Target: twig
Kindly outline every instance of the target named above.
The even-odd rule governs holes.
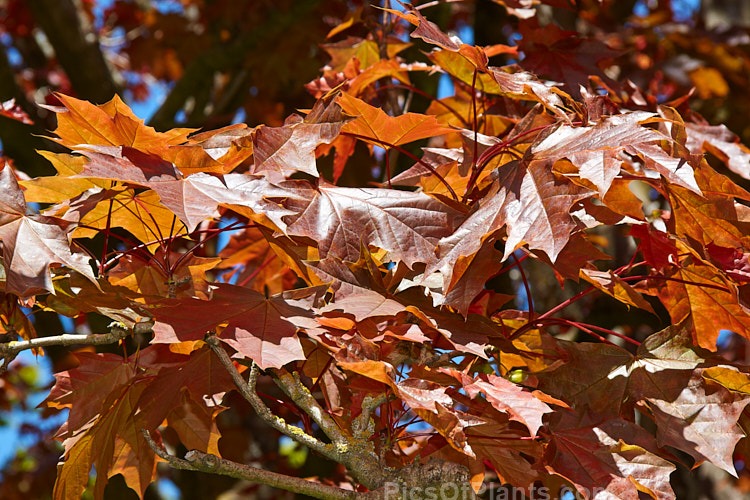
[[[375,397],[368,395],[365,397],[361,406],[362,410],[361,414],[352,422],[352,429],[357,437],[369,439],[369,436],[372,435],[374,429],[370,429],[370,422],[371,416],[375,409],[388,401],[388,394],[384,392]]]
[[[155,442],[144,428],[142,433],[147,443],[158,456],[163,459],[172,467],[177,469],[197,471],[228,476],[239,479],[267,485],[289,491],[306,495],[323,500],[354,500],[359,498],[362,494],[349,490],[310,481],[297,477],[289,476],[235,462],[213,455],[194,450],[188,452],[183,459],[169,454]]]
[[[250,371],[249,379],[246,383],[224,349],[220,346],[218,338],[210,335],[205,341],[217,356],[224,367],[230,375],[233,381],[243,397],[249,402],[260,418],[273,428],[283,434],[334,461],[342,463],[341,453],[333,445],[323,443],[300,429],[287,423],[284,419],[274,414],[262,401],[255,390],[257,379],[260,373],[258,366],[253,362]]]
[[[132,330],[125,328],[121,323],[113,322],[110,326],[110,332],[105,334],[64,334],[57,336],[44,337],[23,341],[15,341],[7,343],[0,343],[0,358],[4,359],[4,363],[0,369],[0,373],[4,372],[10,362],[22,351],[32,349],[54,346],[89,345],[103,345],[116,343],[133,333],[145,333],[151,331],[153,323],[149,322],[137,323]]]
[[[336,423],[324,410],[314,398],[307,388],[300,380],[298,373],[290,373],[285,370],[279,370],[277,376],[273,377],[274,381],[291,400],[300,408],[312,418],[329,438],[335,443],[345,443],[351,440],[341,430]]]

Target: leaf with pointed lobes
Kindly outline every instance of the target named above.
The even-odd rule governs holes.
[[[688,317],[692,319],[694,339],[697,345],[710,350],[716,350],[716,342],[721,329],[728,329],[750,340],[750,309],[740,299],[734,285],[720,275],[713,266],[706,265],[690,257],[681,262],[681,266],[666,274],[670,280],[660,284],[652,284],[651,288],[655,291],[669,312],[673,322],[677,323]]]
[[[454,130],[441,125],[434,116],[415,113],[406,113],[402,115],[393,117],[386,114],[382,109],[374,107],[359,99],[343,92],[337,102],[348,115],[357,116],[354,120],[347,123],[341,129],[343,133],[352,134],[358,138],[370,143],[386,148],[397,146],[418,140],[454,132]]]
[[[456,309],[460,314],[467,315],[474,300],[482,293],[486,293],[485,284],[488,278],[496,274],[502,267],[501,259],[502,255],[494,246],[494,240],[489,239],[475,255],[467,257],[459,257],[455,265],[451,278],[451,283],[444,285],[445,293],[443,303]]]
[[[590,283],[595,287],[608,295],[625,304],[643,309],[654,314],[656,314],[650,304],[626,282],[611,271],[606,272],[590,269],[580,269],[580,277]]]
[[[733,196],[719,193],[711,193],[707,192],[702,196],[678,186],[673,186],[669,192],[670,204],[674,207],[672,213],[674,220],[674,233],[683,238],[697,242],[701,247],[712,243],[726,247],[743,247],[750,232],[750,223],[746,219],[744,215],[746,207],[736,203]]]
[[[736,281],[742,283],[750,282],[750,253],[741,250],[737,248],[729,248],[720,246],[710,242],[706,247],[707,252],[713,261],[730,277]]]
[[[420,329],[429,336],[435,337],[433,341],[435,347],[439,349],[448,349],[471,354],[487,360],[485,348],[491,345],[501,345],[510,352],[515,351],[505,339],[502,328],[491,320],[480,315],[470,314],[466,318],[456,313],[433,308],[431,302],[428,304],[422,293],[413,288],[399,294],[399,299],[403,302],[414,304],[407,307],[407,311],[415,315],[419,322]],[[436,332],[440,336],[433,336]]]
[[[525,391],[519,386],[503,378],[491,374],[486,377],[473,377],[454,370],[442,369],[442,373],[447,373],[456,378],[462,385],[468,396],[475,400],[479,393],[483,393],[487,401],[498,411],[509,414],[511,420],[518,421],[527,427],[531,436],[536,436],[537,432],[542,425],[543,414],[553,412],[549,406],[537,398],[530,392]]]
[[[567,411],[556,413],[550,426],[551,438],[545,457],[547,470],[570,481],[585,498],[592,500],[623,499],[638,500],[640,491],[646,492],[653,498],[659,500],[672,500],[676,498],[670,484],[669,477],[676,467],[661,456],[652,436],[641,427],[620,418],[604,420],[590,414],[577,414]]]
[[[58,474],[53,495],[54,500],[66,500],[80,497],[88,481],[81,481],[81,470],[90,471],[93,465],[97,472],[93,490],[93,500],[103,500],[105,487],[110,477],[121,472],[124,463],[136,463],[138,468],[130,471],[128,484],[132,486],[142,495],[147,485],[153,481],[155,472],[155,454],[144,440],[137,419],[131,418],[136,411],[137,399],[145,387],[141,384],[132,383],[118,392],[118,398],[113,397],[101,415],[97,417],[94,423],[83,432],[67,439],[64,444],[66,449],[63,463],[58,466]]]
[[[186,234],[186,227],[178,221],[173,213],[160,203],[158,195],[153,191],[147,190],[135,195],[135,190],[119,187],[111,190],[93,189],[72,200],[69,207],[59,206],[53,207],[52,210],[59,208],[59,213],[67,209],[61,218],[79,225],[72,235],[77,238],[93,238],[107,228],[122,228],[153,250],[158,246],[158,242],[163,241],[172,236]]]
[[[95,283],[95,278],[87,256],[72,251],[69,234],[75,226],[66,221],[56,218],[39,215],[26,215],[26,202],[11,167],[6,163],[0,174],[0,190],[4,194],[0,203],[0,238],[3,248],[3,256],[6,278],[5,291],[24,297],[45,290],[50,292],[54,290],[50,270],[50,266],[63,265],[80,273]]]
[[[637,225],[632,225],[628,235],[639,239],[638,249],[641,253],[648,264],[660,271],[673,265],[678,261],[678,248],[669,234],[652,228],[649,224],[639,224]]]
[[[125,468],[129,475],[128,484],[142,495],[147,485],[153,480],[155,469],[155,455],[141,435],[142,423],[134,416],[137,412],[139,399],[146,386],[143,382],[152,378],[157,373],[150,354],[140,359],[137,368],[133,358],[126,360],[113,354],[93,353],[78,353],[80,366],[71,370],[56,374],[56,384],[43,404],[53,407],[70,407],[69,421],[58,432],[55,438],[64,439],[65,461],[59,466],[54,498],[65,499],[79,497],[87,481],[77,483],[81,470],[90,471],[93,464],[97,471],[97,480],[93,489],[95,499],[102,499],[107,479]],[[177,356],[166,352],[167,356],[162,362],[174,361]],[[126,467],[128,463],[137,464],[134,468]]]
[[[19,299],[14,295],[0,292],[0,335],[10,334],[10,339],[15,340],[17,335],[26,341],[37,337],[36,331],[32,322],[29,317],[25,314],[23,308],[19,307]]]
[[[563,120],[569,120],[566,108],[565,102],[572,100],[570,96],[557,88],[539,80],[534,74],[524,71],[516,66],[507,66],[500,68],[490,68],[491,73],[498,87],[498,93],[519,99],[536,101]]]
[[[288,226],[284,232],[292,236],[306,236],[317,242],[321,260],[329,254],[342,260],[354,262],[359,258],[361,245],[374,246],[389,252],[394,261],[402,261],[411,268],[417,262],[433,262],[435,258],[435,248],[439,239],[451,233],[462,217],[458,211],[422,193],[372,188],[343,188],[321,182],[319,187],[298,185],[285,202],[285,208],[297,213],[283,218]]]
[[[254,165],[250,173],[266,176],[272,183],[282,181],[295,172],[303,172],[315,177],[319,176],[315,159],[315,149],[322,144],[328,144],[334,141],[349,118],[343,115],[341,108],[332,98],[328,100],[319,100],[307,116],[303,118],[298,115],[292,115],[282,127],[258,127],[253,134],[253,143]]]
[[[184,413],[193,413],[200,417],[200,409],[209,409],[218,408],[225,393],[235,388],[230,375],[210,349],[205,346],[187,356],[174,356],[175,360],[160,369],[158,375],[152,378],[138,401],[142,425],[149,430],[156,429],[172,412],[183,413],[183,418],[188,417]],[[191,435],[203,442],[210,441],[210,432],[196,428]],[[146,349],[159,348],[167,350],[168,346],[156,345]],[[180,419],[178,415],[172,414],[173,422]],[[204,448],[197,448],[209,452]]]
[[[442,31],[436,24],[428,20],[416,9],[411,4],[398,1],[407,10],[404,12],[393,9],[382,9],[401,18],[416,26],[416,29],[409,35],[413,38],[420,38],[429,43],[451,51],[456,51],[460,49],[462,45],[461,39],[456,36],[449,36]]]
[[[253,290],[233,285],[217,283],[210,300],[186,299],[166,299],[152,310],[156,322],[154,343],[171,343],[203,339],[207,332],[225,323],[219,338],[237,351],[237,356],[252,359],[261,369],[278,368],[292,361],[304,359],[304,353],[296,332],[294,317],[310,318],[313,314],[307,309],[293,304],[280,295],[269,298]]]
[[[180,174],[176,169],[173,164],[154,154],[146,153],[128,146],[87,146],[86,149],[78,149],[77,152],[87,157],[90,161],[83,165],[81,172],[75,177],[98,178],[133,183],[149,188],[153,183],[181,178]]]
[[[186,142],[188,134],[194,129],[174,129],[166,133],[157,132],[151,127],[146,126],[116,94],[111,101],[98,106],[91,103],[58,93],[56,97],[63,104],[64,108],[47,107],[56,113],[58,125],[54,132],[60,138],[59,142],[72,149],[80,145],[109,146],[127,146],[149,153],[156,153],[171,145],[176,145]]]
[[[454,233],[441,239],[439,245],[439,261],[426,269],[425,276],[439,269],[445,277],[445,281],[451,283],[453,268],[460,257],[474,255],[489,235],[505,226],[507,235],[503,260],[525,242],[529,248],[544,251],[553,263],[567,244],[576,225],[569,213],[570,209],[577,201],[590,196],[592,192],[554,175],[551,169],[551,161],[539,160],[524,164],[516,160],[498,169],[494,187],[486,202],[468,217]]]
[[[433,426],[450,444],[455,449],[471,457],[476,456],[468,443],[465,431],[466,428],[484,423],[484,419],[453,409],[454,401],[446,392],[446,387],[430,381],[413,378],[409,378],[398,383],[394,389],[398,397],[410,408],[426,422]]]
[[[734,134],[724,125],[716,125],[689,123],[685,125],[687,134],[687,141],[686,145],[693,154],[711,153],[725,163],[730,170],[746,179],[750,179],[750,150],[744,145],[740,143],[738,137]]]
[[[222,260],[218,258],[208,258],[198,257],[191,253],[188,257],[184,259],[184,254],[172,251],[167,252],[160,246],[154,254],[147,257],[136,253],[124,255],[118,261],[116,266],[108,271],[107,278],[110,284],[127,288],[143,297],[143,302],[148,302],[157,298],[178,297],[207,296],[209,287],[206,271],[216,267]],[[165,268],[170,268],[170,273],[165,272]]]
[[[77,368],[63,372],[55,374],[56,383],[42,405],[58,408],[69,407],[70,411],[65,431],[61,436],[72,437],[78,429],[82,428],[96,416],[105,412],[110,393],[121,390],[127,386],[132,375],[132,366],[120,356],[109,353],[96,353],[80,352],[75,355],[80,364]]]
[[[519,31],[523,38],[519,42],[519,49],[529,56],[519,63],[529,71],[557,82],[562,82],[570,93],[579,96],[581,87],[588,87],[590,76],[596,76],[607,82],[612,82],[601,69],[603,63],[623,53],[611,48],[598,38],[581,36],[577,31],[564,31],[552,22],[540,28],[538,19],[533,18],[519,23]]]
[[[732,458],[734,447],[743,435],[736,422],[750,399],[750,395],[730,391],[707,383],[701,376],[705,369],[714,366],[726,366],[726,360],[696,347],[688,321],[667,328],[650,336],[639,348],[636,357],[619,347],[599,344],[563,344],[567,351],[565,364],[551,371],[537,374],[540,389],[546,393],[566,399],[576,408],[588,408],[603,416],[612,417],[631,412],[635,404],[644,404],[652,413],[657,426],[657,439],[659,446],[669,445],[688,453],[698,462],[707,460],[730,473],[735,474]],[[726,367],[736,373],[736,367]]]
[[[531,148],[535,158],[548,158],[554,160],[566,157],[579,169],[579,175],[594,184],[602,197],[606,194],[613,180],[620,172],[621,161],[617,157],[626,147],[641,144],[648,144],[667,139],[665,136],[654,130],[641,126],[644,121],[654,118],[653,113],[639,111],[603,118],[593,126],[574,126],[562,124]]]
[[[1,115],[28,125],[32,125],[33,122],[28,115],[20,106],[16,105],[14,97],[4,102],[0,102],[0,115]]]

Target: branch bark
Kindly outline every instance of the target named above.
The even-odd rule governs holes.
[[[437,500],[475,500],[476,497],[468,481],[466,470],[455,464],[438,460],[431,460],[426,463],[408,466],[400,471],[402,474],[376,489],[368,492],[358,492],[269,471],[227,460],[215,455],[193,450],[188,452],[184,459],[171,455],[155,442],[147,430],[141,429],[143,437],[154,452],[174,469],[197,471],[228,476],[234,478],[262,484],[324,500],[407,500],[415,498],[433,498]]]
[[[10,362],[21,352],[26,350],[54,346],[91,345],[91,346],[113,344],[125,338],[134,333],[146,333],[151,331],[152,322],[137,323],[132,330],[124,327],[117,323],[113,323],[110,327],[110,332],[105,334],[64,334],[56,336],[37,338],[24,341],[17,341],[6,343],[0,343],[0,357],[3,361],[2,367],[0,367],[0,373],[4,372]]]
[[[300,478],[281,474],[238,463],[213,455],[194,450],[188,452],[183,459],[170,455],[153,440],[148,432],[144,429],[142,433],[148,444],[160,458],[164,459],[172,467],[177,469],[198,471],[228,476],[257,483],[264,484],[285,490],[306,495],[323,500],[353,500],[361,498],[362,494],[349,490],[310,481]]]
[[[233,380],[240,393],[250,404],[262,420],[274,429],[307,447],[334,461],[341,463],[341,456],[334,445],[323,443],[300,429],[287,423],[284,419],[275,415],[263,402],[254,389],[260,372],[257,366],[253,363],[250,372],[249,379],[246,383],[241,375],[215,336],[209,336],[206,341]]]

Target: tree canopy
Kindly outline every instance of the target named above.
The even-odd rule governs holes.
[[[677,2],[523,0],[370,4],[332,1],[135,1],[9,0],[3,3],[0,133],[5,155],[0,166],[0,309],[1,409],[25,408],[36,385],[20,352],[51,358],[55,377],[40,418],[23,430],[32,440],[2,469],[1,498],[165,498],[164,480],[177,487],[183,499],[233,494],[265,498],[291,492],[323,499],[494,498],[517,489],[531,498],[690,498],[725,473],[734,496],[749,487],[750,370],[745,347],[750,335],[750,150],[741,143],[749,134],[747,13],[707,0],[696,10]],[[132,109],[161,91],[164,99],[146,124]],[[689,470],[704,463],[713,465],[708,480]],[[47,427],[61,415],[65,423],[55,431]]]

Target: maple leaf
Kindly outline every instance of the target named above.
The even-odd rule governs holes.
[[[32,125],[33,123],[28,114],[15,103],[15,99],[13,98],[8,100],[0,103],[0,115],[4,116],[28,125]]]
[[[37,337],[34,325],[19,306],[17,297],[11,294],[2,293],[0,296],[0,334],[10,334],[14,340],[18,335],[25,340],[28,340]]]
[[[74,226],[66,221],[56,218],[39,215],[27,215],[26,202],[11,167],[7,163],[0,173],[0,189],[4,194],[0,207],[0,238],[3,244],[3,256],[6,275],[6,291],[24,296],[44,290],[53,291],[50,265],[64,265],[95,281],[93,273],[86,256],[72,251],[69,239],[69,235]]]
[[[156,132],[152,127],[147,127],[123,102],[117,94],[107,103],[99,106],[59,93],[54,96],[66,107],[51,109],[56,112],[58,125],[54,132],[59,137],[62,144],[71,148],[81,145],[126,146],[142,150],[149,153],[157,152],[169,145],[176,145],[185,141],[192,129],[174,129],[167,133]]]
[[[458,227],[454,233],[441,239],[439,245],[439,261],[426,269],[426,276],[439,269],[447,282],[451,282],[453,270],[457,261],[461,257],[473,255],[485,244],[484,240],[495,231],[505,227],[507,236],[503,261],[524,242],[529,248],[543,250],[553,262],[566,245],[576,225],[569,214],[570,209],[575,202],[589,195],[590,191],[555,176],[551,171],[549,161],[537,160],[526,165],[516,161],[507,164],[499,169],[493,194]]]
[[[100,279],[95,282],[89,280],[77,273],[71,273],[70,277],[57,277],[53,280],[54,292],[45,298],[45,304],[53,310],[68,317],[75,317],[81,313],[96,312],[131,327],[148,316],[142,309],[142,304],[136,301],[137,295],[127,288],[111,286],[106,279]]]
[[[410,84],[407,72],[408,66],[403,65],[395,60],[390,59],[386,60],[382,60],[365,69],[350,82],[346,93],[355,97],[360,95],[364,92],[366,88],[382,78],[393,78],[405,84]]]
[[[598,289],[624,303],[633,306],[643,309],[655,314],[651,305],[626,282],[610,271],[609,273],[587,269],[580,269],[580,276]]]
[[[475,298],[485,290],[485,282],[488,277],[493,275],[502,268],[502,254],[495,248],[494,244],[484,244],[477,253],[469,257],[459,257],[455,264],[451,277],[451,282],[443,287],[445,294],[442,302],[453,307],[461,313],[466,314]]]
[[[117,438],[121,438],[138,457],[140,474],[144,477],[138,481],[140,494],[152,480],[155,469],[154,453],[143,439],[137,421],[131,417],[135,412],[138,399],[146,385],[135,383],[138,378],[152,373],[142,373],[134,378],[134,365],[118,356],[109,354],[80,353],[78,357],[81,363],[78,368],[56,375],[56,383],[43,405],[71,408],[69,420],[58,433],[56,437],[65,439],[65,460],[59,470],[54,493],[55,498],[67,498],[82,494],[86,482],[79,482],[80,470],[90,470],[93,464],[98,473],[94,489],[94,498],[101,499],[114,462],[115,455],[120,452],[116,448]]]
[[[466,428],[484,423],[482,419],[453,409],[453,399],[445,393],[446,388],[432,382],[411,377],[403,382],[398,383],[395,388],[399,398],[411,408],[414,412],[431,425],[457,450],[471,457],[476,456],[468,443],[465,431]]]
[[[94,237],[108,227],[119,227],[126,230],[141,242],[153,249],[158,241],[187,232],[185,226],[177,222],[175,215],[160,203],[156,192],[149,190],[138,194],[132,189],[117,188],[109,190],[91,190],[72,200],[69,207],[60,207],[57,213],[67,209],[61,216],[62,219],[79,224],[72,236],[80,238]]]
[[[653,118],[653,114],[645,112],[631,112],[625,114],[603,118],[593,126],[577,127],[561,124],[552,132],[531,148],[535,158],[548,158],[554,160],[565,156],[576,166],[581,177],[590,181],[595,185],[602,197],[606,194],[615,177],[619,174],[621,161],[617,156],[624,148],[643,143],[651,143],[666,139],[660,133],[642,126],[643,122]]]
[[[342,131],[365,141],[385,148],[389,148],[421,139],[449,133],[453,130],[443,126],[433,116],[414,113],[406,113],[402,115],[393,117],[387,115],[382,109],[371,106],[365,102],[343,92],[337,101],[346,114],[358,117],[342,127]]]
[[[494,343],[502,344],[504,337],[501,328],[490,320],[482,316],[470,314],[465,318],[455,313],[444,311],[431,307],[431,304],[426,304],[424,298],[418,298],[417,292],[409,291],[398,294],[402,301],[408,301],[412,304],[406,308],[420,320],[420,328],[428,335],[434,332],[446,340],[442,342],[437,338],[432,340],[437,348],[454,349],[472,354],[481,358],[487,358],[485,347]]]
[[[352,59],[356,58],[362,69],[366,69],[381,61],[380,52],[377,42],[373,40],[354,37],[348,37],[345,39],[335,43],[323,44],[322,48],[333,58],[329,63],[332,72],[341,72]],[[392,58],[412,44],[391,38],[387,44],[387,54],[388,58]]]
[[[589,80],[589,76],[593,74],[608,80],[600,68],[603,61],[616,57],[620,52],[612,49],[603,42],[595,38],[583,38],[577,32],[561,30],[554,22],[540,28],[536,19],[519,22],[519,31],[522,36],[518,47],[526,56],[521,63],[525,68],[534,73],[548,77],[553,80],[562,82],[574,93],[578,93],[580,86],[587,87]]]
[[[469,397],[474,398],[480,393],[484,394],[486,399],[497,411],[509,413],[511,419],[520,422],[526,426],[533,438],[542,425],[542,416],[553,411],[549,406],[535,397],[532,393],[523,391],[521,387],[501,377],[490,375],[485,379],[473,379],[468,376],[456,372],[451,374],[461,381],[464,389]]]
[[[283,127],[258,127],[253,134],[254,167],[250,173],[266,175],[271,182],[283,180],[293,172],[298,171],[317,177],[318,173],[315,158],[315,150],[321,144],[329,144],[337,137],[346,121],[338,104],[334,101],[319,100],[308,115],[304,119],[296,115],[289,118]]]
[[[701,196],[678,186],[673,186],[670,190],[670,200],[674,207],[674,225],[676,234],[699,242],[704,245],[712,243],[727,247],[737,247],[742,246],[742,240],[750,229],[750,223],[743,220],[741,206],[736,205],[733,197],[714,193],[705,193]]]
[[[685,127],[687,134],[686,145],[693,154],[700,154],[705,151],[713,154],[722,160],[730,170],[746,179],[750,179],[750,151],[747,147],[740,143],[737,137],[724,125],[713,125],[693,123],[686,123]]]
[[[388,251],[394,260],[400,260],[410,267],[419,262],[430,262],[434,260],[436,246],[438,239],[450,233],[460,216],[457,211],[424,194],[373,188],[343,188],[322,183],[317,189],[308,188],[304,193],[300,188],[293,194],[299,200],[289,200],[284,206],[297,213],[284,218],[288,226],[284,232],[289,235],[309,237],[318,243],[318,250],[321,258],[332,255],[342,260],[355,261],[359,258],[361,245],[372,245]]]
[[[712,267],[695,261],[691,257],[681,263],[681,267],[668,273],[669,280],[655,290],[669,312],[673,322],[677,323],[688,317],[692,319],[695,342],[700,346],[710,350],[716,350],[716,343],[720,330],[727,329],[734,331],[743,337],[750,338],[750,309],[739,301],[736,290],[729,282],[724,280]]]
[[[311,313],[307,310],[289,303],[280,296],[268,298],[256,291],[228,284],[216,284],[210,300],[186,299],[165,299],[152,311],[157,321],[154,327],[154,343],[170,343],[203,339],[207,332],[223,323],[227,324],[219,338],[235,349],[240,356],[252,359],[263,369],[282,366],[291,361],[305,359],[302,347],[296,335],[297,328],[290,318],[297,316],[310,317]]]
[[[204,347],[186,356],[181,356],[167,364],[162,362],[158,374],[140,396],[138,403],[142,425],[147,429],[156,429],[170,413],[184,405],[208,408],[218,407],[224,394],[235,387],[229,374],[209,348]],[[208,442],[210,437],[206,434],[194,429],[193,436],[202,435],[203,442]],[[163,347],[156,345],[150,349]],[[175,415],[173,421],[179,420]],[[212,418],[204,419],[210,422]],[[203,450],[207,448],[197,448]]]
[[[217,258],[201,258],[191,254],[186,258],[181,254],[174,252],[165,253],[164,249],[160,247],[156,250],[155,254],[147,259],[137,254],[125,255],[119,259],[116,266],[108,271],[107,278],[110,284],[127,288],[147,299],[147,297],[166,297],[207,295],[209,286],[206,272],[218,265],[221,259]]]
[[[567,362],[545,375],[540,375],[541,389],[554,395],[573,395],[577,410],[586,406],[603,415],[616,416],[639,401],[646,402],[653,413],[657,426],[657,440],[660,446],[667,444],[687,452],[698,461],[708,460],[734,475],[732,451],[742,435],[737,423],[740,413],[750,401],[750,397],[709,386],[703,381],[702,374],[705,368],[725,364],[721,357],[713,357],[692,346],[691,331],[682,323],[653,334],[640,346],[635,357],[618,347],[596,344],[570,344],[567,348]],[[622,402],[623,408],[611,404],[614,399]]]
[[[669,483],[669,476],[676,467],[659,456],[652,436],[643,429],[623,419],[614,419],[599,421],[595,417],[565,412],[557,415],[550,427],[553,436],[545,458],[549,464],[549,470],[571,481],[582,494],[593,500],[601,500],[607,498],[639,498],[639,491],[649,491],[656,499],[674,499],[675,495]]]
[[[713,243],[710,243],[705,247],[711,257],[728,276],[739,282],[746,282],[750,281],[750,264],[748,252],[744,252],[736,248],[730,248],[722,247]]]

